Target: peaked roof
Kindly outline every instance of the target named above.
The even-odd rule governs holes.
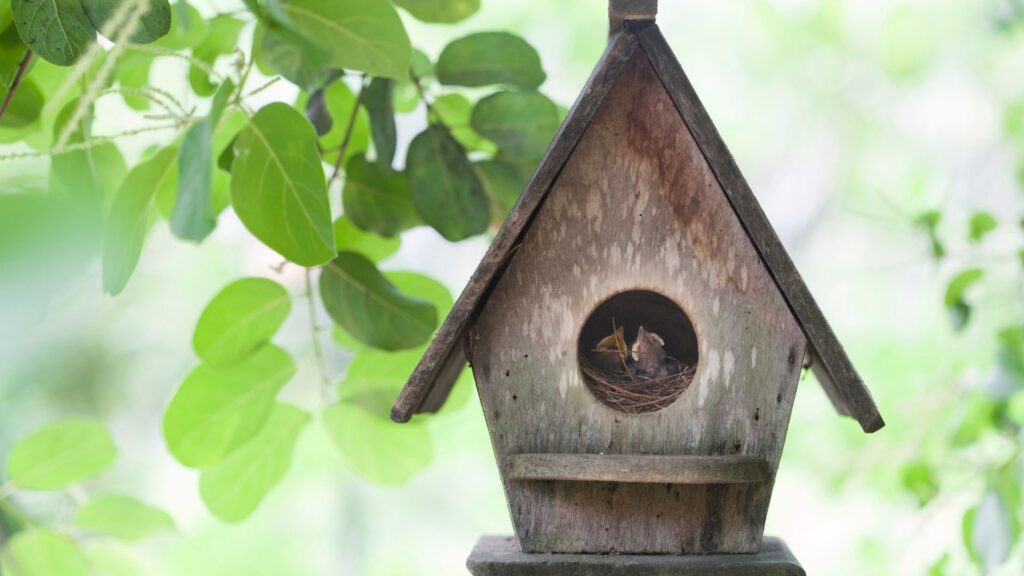
[[[795,267],[659,29],[653,22],[631,22],[616,33],[518,202],[505,221],[483,259],[394,404],[391,415],[395,422],[406,422],[416,413],[437,411],[444,402],[467,361],[464,347],[474,319],[501,275],[565,164],[606,96],[633,54],[639,50],[646,55],[703,154],[742,225],[806,336],[813,353],[811,368],[838,412],[857,420],[865,432],[874,432],[885,425],[870,394]]]

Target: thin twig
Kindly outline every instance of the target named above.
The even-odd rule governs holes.
[[[180,119],[183,114],[179,114],[167,103],[148,90],[131,88],[130,87],[109,88],[100,93],[99,98],[109,95],[116,95],[142,98],[154,104],[165,111],[170,119]]]
[[[221,83],[224,79],[222,75],[214,70],[211,65],[190,55],[168,49],[150,45],[133,44],[125,45],[125,49],[133,51],[147,53],[155,55],[180,59],[186,61],[191,65],[214,79],[216,83]]]
[[[282,80],[282,76],[275,76],[275,77],[249,92],[242,97],[243,100],[251,97],[256,95],[260,93]]]
[[[112,142],[120,138],[128,137],[156,131],[169,130],[179,130],[195,120],[194,118],[187,118],[173,124],[142,127],[106,136],[96,136],[84,142],[70,144],[45,150],[18,152],[0,155],[0,161],[30,159],[57,155],[69,152],[90,149],[100,145]]]
[[[255,63],[255,57],[251,58],[246,64],[244,52],[239,51],[242,61],[244,67],[241,72],[237,88],[234,96],[232,100],[240,106],[242,105],[243,95],[243,91],[247,82],[252,69]]]
[[[367,74],[362,74],[360,81],[360,89],[356,97],[354,105],[348,121],[343,139],[339,147],[338,155],[333,167],[333,172],[327,183],[329,188],[338,178],[347,152],[358,116],[359,109],[361,105],[365,89],[367,85]]]
[[[420,99],[424,104],[427,110],[429,123],[431,115],[436,123],[445,124],[439,114],[437,114],[430,99],[427,95],[419,77],[410,68],[409,75],[410,79],[416,90],[419,95]]]
[[[22,58],[15,76],[6,94],[0,109],[0,118],[2,118],[14,97],[16,91],[20,85],[22,80],[27,73],[30,64],[34,53],[29,49],[27,49],[24,57]]]
[[[331,403],[330,392],[330,385],[326,375],[327,373],[325,361],[320,341],[319,328],[317,321],[316,311],[311,279],[312,273],[311,269],[306,269],[305,274],[305,287],[311,334],[312,348],[320,382],[320,392],[322,400],[326,404]]]
[[[113,71],[122,53],[129,37],[137,31],[140,25],[142,16],[149,7],[151,0],[137,0],[133,3],[127,3],[122,5],[104,28],[110,28],[118,31],[116,37],[110,37],[115,43],[106,56],[95,76],[83,92],[70,118],[60,133],[56,143],[57,148],[66,145],[93,105]],[[115,22],[119,22],[119,27],[113,27]]]

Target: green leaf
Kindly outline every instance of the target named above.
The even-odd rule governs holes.
[[[23,489],[38,490],[59,490],[97,475],[111,467],[116,459],[117,450],[109,434],[102,423],[90,420],[67,420],[46,426],[18,442],[7,457],[7,476],[10,482]]]
[[[116,71],[116,79],[122,90],[139,91],[150,85],[150,73],[157,55],[147,52],[127,51],[118,57]],[[136,110],[149,110],[153,104],[150,99],[123,91],[121,95],[127,105]]]
[[[480,7],[480,0],[395,0],[396,5],[406,10],[416,18],[421,21],[429,23],[455,23],[467,19],[478,11]]]
[[[164,36],[170,31],[172,18],[169,0],[149,0],[148,9],[141,15],[137,30],[129,36],[128,41],[135,43],[144,44],[153,42]],[[127,0],[80,0],[85,13],[94,28],[102,33],[109,22]],[[137,9],[133,6],[130,10],[134,13]],[[113,30],[115,38],[119,30]]]
[[[328,3],[321,0],[290,0],[281,6],[295,26],[307,36],[324,44],[331,51],[331,63],[336,67],[360,71],[373,76],[400,78],[406,76],[411,54],[411,44],[397,11],[387,0],[334,0]]]
[[[364,230],[384,236],[394,236],[421,223],[411,199],[408,183],[404,174],[378,164],[367,161],[364,156],[355,156],[347,163],[345,185],[343,191],[343,203],[345,213],[352,223]]]
[[[319,156],[315,131],[306,118],[291,106],[281,103],[273,103],[260,110],[238,137],[231,181],[231,192],[234,208],[241,221],[257,238],[289,260],[303,266],[316,266],[329,261],[336,253],[325,177]]]
[[[550,100],[537,92],[499,92],[478,102],[473,112],[471,123],[473,128],[480,134],[497,144],[502,157],[514,161],[535,161],[541,158],[551,142],[560,125],[560,121],[557,106]]]
[[[11,9],[18,32],[25,44],[41,57],[54,64],[61,66],[72,65],[96,39],[96,32],[85,13],[79,0],[11,0]]]
[[[324,161],[331,164],[336,163],[339,148],[345,140],[348,127],[356,103],[357,97],[344,82],[334,82],[324,90],[324,96],[327,110],[335,121],[330,131],[320,139],[320,148],[326,152],[323,157]],[[361,107],[355,113],[355,124],[348,139],[345,161],[368,150],[370,141],[370,122],[366,110]],[[301,97],[298,105],[302,104]]]
[[[964,541],[970,556],[987,574],[1002,564],[1009,556],[1018,532],[1012,517],[1013,510],[997,490],[990,489],[985,495],[978,507],[971,510],[964,516]]]
[[[200,12],[185,0],[178,0],[172,7],[172,25],[168,34],[157,40],[156,44],[161,47],[176,51],[191,48],[199,44],[206,36],[207,29],[206,22]]]
[[[259,37],[263,32],[270,38],[273,49],[279,56],[308,72],[325,71],[324,67],[329,61],[331,54],[321,43],[309,37],[291,21],[278,0],[244,0],[245,4],[256,16],[259,24],[255,46],[263,44]],[[313,87],[321,88],[322,84]]]
[[[386,352],[367,348],[361,345],[341,328],[336,328],[335,337],[341,345],[357,353],[347,366],[345,376],[339,385],[339,399],[359,405],[372,414],[384,419],[388,419],[392,403],[400,390],[408,380],[426,350],[426,346],[397,352]],[[419,298],[434,305],[440,316],[447,315],[453,304],[452,295],[446,287],[435,279],[413,272],[386,272],[386,278],[405,294]],[[458,405],[468,396],[461,394],[461,389],[458,398],[450,397],[448,401]]]
[[[998,225],[998,221],[990,214],[985,212],[977,212],[972,215],[969,224],[969,238],[972,242],[977,243],[981,241],[985,236],[997,229]]]
[[[1024,389],[1024,325],[1002,329],[997,336],[998,345],[997,364],[1000,371],[1008,377],[1009,382],[1005,388],[1014,391]]]
[[[1013,395],[1008,402],[1007,411],[1007,418],[1017,426],[1024,427],[1024,391],[1020,391]]]
[[[917,497],[919,505],[923,506],[930,502],[938,495],[940,487],[936,478],[935,473],[932,467],[922,461],[915,461],[903,467],[901,474],[902,484],[906,490]]]
[[[397,130],[395,121],[394,94],[395,81],[387,78],[374,78],[364,91],[363,101],[369,116],[377,163],[387,168],[391,168],[397,147]]]
[[[966,290],[983,278],[984,274],[983,270],[976,268],[972,268],[963,271],[951,280],[946,291],[944,301],[945,305],[951,314],[951,319],[955,330],[962,330],[969,321],[971,310],[970,306],[965,299]]]
[[[31,78],[25,78],[18,87],[7,108],[0,122],[0,127],[13,128],[23,128],[31,125],[38,121],[45,103],[45,99],[40,89]],[[0,93],[5,97],[9,89],[0,82]]]
[[[81,543],[81,549],[91,568],[90,576],[147,576],[153,574],[152,569],[141,554],[128,544],[112,539],[91,539]]]
[[[334,230],[336,245],[339,252],[345,251],[358,253],[375,263],[381,262],[397,252],[401,245],[401,240],[399,236],[385,237],[359,229],[347,217],[343,216],[334,221]]]
[[[212,153],[216,155],[220,151],[217,157],[218,168],[222,157],[226,155],[230,156],[233,168],[234,150],[229,153],[224,150],[228,147],[233,147],[240,132],[248,122],[248,118],[244,112],[237,108],[228,108],[224,112],[213,133],[211,148]],[[230,173],[221,169],[214,169],[213,174],[213,182],[210,194],[213,214],[218,215],[231,203],[230,192]],[[177,201],[178,187],[158,191],[157,206],[159,214],[169,220],[173,215]]]
[[[172,400],[164,416],[163,427],[164,435],[171,453],[184,465],[190,467],[203,467],[221,462],[262,428],[270,412],[277,394],[294,375],[296,368],[292,359],[284,350],[269,344],[241,361],[226,368],[214,368],[202,365],[187,376]]]
[[[203,470],[200,476],[200,493],[204,502],[213,514],[222,520],[237,523],[252,514],[270,491],[283,479],[290,467],[294,448],[299,435],[311,419],[309,414],[293,406],[282,403],[276,403],[268,420],[259,433],[223,462]]]
[[[308,93],[322,88],[327,83],[332,74],[329,68],[311,61],[303,50],[279,34],[280,30],[270,29],[260,24],[257,29],[254,41],[255,57],[261,68],[271,73],[279,74]]]
[[[108,204],[119,188],[128,170],[123,155],[114,143],[108,142],[94,146],[53,155],[50,163],[50,185],[52,191],[63,193],[80,205],[82,216],[91,219],[98,224],[107,210]],[[72,131],[68,141],[70,145],[81,144],[91,137],[92,109],[88,109],[81,121]],[[78,98],[67,103],[58,115],[53,127],[54,139],[59,138],[79,105]]]
[[[236,47],[239,35],[246,22],[225,14],[220,14],[207,21],[208,29],[202,41],[192,49],[192,58],[204,63],[209,67],[213,67],[218,57],[232,53]],[[217,85],[211,77],[202,69],[194,65],[189,70],[189,83],[193,90],[200,96],[208,96],[214,94],[217,90]]]
[[[119,294],[128,282],[139,260],[158,193],[172,193],[177,184],[177,149],[172,147],[161,150],[153,158],[138,165],[127,176],[113,202],[107,221],[104,240],[103,263],[103,287],[106,292],[113,295]]]
[[[518,165],[497,160],[488,160],[476,164],[476,168],[480,176],[486,192],[494,208],[494,217],[499,225],[518,200],[529,181],[530,175],[526,170]]]
[[[537,51],[521,37],[503,32],[486,32],[473,34],[454,41],[445,48],[438,59],[436,70],[438,79],[442,84],[474,87],[500,84],[535,90],[546,78]]]
[[[450,241],[458,241],[485,232],[490,221],[490,206],[480,178],[469,161],[464,150],[443,126],[433,125],[417,136],[409,146],[406,172],[408,177],[413,203],[422,219]]]
[[[174,521],[170,515],[163,511],[148,505],[130,496],[115,494],[108,494],[98,496],[85,504],[76,513],[74,522],[77,527],[90,532],[98,533],[129,541],[139,541],[162,532],[172,532],[176,530]]]
[[[431,336],[437,324],[437,312],[434,306],[426,302],[405,296],[379,272],[370,260],[354,252],[343,252],[322,270],[320,281],[321,297],[328,313],[334,321],[362,342],[376,348],[387,350],[397,350],[415,347],[425,343]]]
[[[0,558],[4,576],[86,576],[89,572],[89,566],[83,554],[72,540],[60,534],[46,530],[33,529],[18,534],[11,539]]]
[[[183,239],[199,242],[206,238],[215,228],[217,214],[214,209],[213,194],[215,163],[213,144],[214,132],[226,106],[235,89],[234,83],[228,79],[220,88],[213,99],[208,115],[189,129],[182,142],[179,158],[179,166],[178,189],[170,224],[173,233]]]
[[[446,287],[435,279],[417,273],[397,271],[386,271],[383,276],[390,282],[403,294],[426,301],[434,305],[440,318],[447,316],[453,304],[452,296]],[[335,325],[332,334],[335,341],[345,349],[355,352],[369,351],[373,349],[358,340],[339,326]],[[414,365],[426,350],[423,348],[391,353],[376,351],[380,354],[389,354],[395,358],[416,356]]]
[[[197,324],[193,339],[193,348],[205,364],[212,367],[222,367],[241,360],[270,340],[287,317],[291,308],[291,299],[286,289],[272,280],[261,278],[245,278],[232,283],[217,294],[204,310]]]
[[[477,151],[493,154],[498,151],[495,144],[487,140],[477,133],[471,125],[473,106],[463,95],[456,93],[449,93],[435,100],[432,109],[438,116],[441,122],[450,130],[453,137],[468,150]]]
[[[324,426],[338,449],[348,462],[360,475],[373,482],[386,485],[399,485],[405,483],[421,470],[428,466],[433,456],[433,447],[426,426],[420,421],[414,421],[402,426],[376,416],[357,405],[341,402],[327,408],[323,414]]]

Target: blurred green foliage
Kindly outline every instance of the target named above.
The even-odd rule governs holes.
[[[297,573],[412,574],[430,570],[394,553],[416,542],[454,551],[430,566],[458,566],[478,532],[506,529],[496,478],[482,421],[467,405],[473,381],[465,373],[442,413],[399,429],[388,421],[389,405],[452,304],[450,288],[427,275],[402,270],[426,226],[453,243],[492,232],[514,203],[565,112],[604,43],[604,6],[581,0],[564,3],[502,3],[471,0],[176,0],[0,0],[0,94],[10,98],[0,119],[0,433],[6,464],[0,475],[0,572],[11,575]],[[793,165],[824,182],[801,183],[800,190],[825,189],[817,215],[780,217],[797,254],[856,289],[824,298],[890,425],[870,439],[835,421],[817,392],[802,395],[782,468],[830,489],[829,510],[863,497],[867,530],[845,515],[827,530],[852,558],[827,551],[807,563],[829,574],[1019,574],[1024,568],[1024,431],[1024,83],[1024,5],[1019,0],[847,3],[837,0],[752,0],[725,4],[694,0],[662,6],[665,28],[723,132],[752,180],[770,183],[771,166]],[[884,249],[908,257],[879,279],[850,279],[851,270],[869,270]],[[151,483],[179,484],[182,467],[195,469],[199,489],[160,490]],[[770,522],[816,523],[777,503]],[[344,506],[305,501],[307,494],[343,494]],[[933,526],[947,536],[921,546],[913,540]],[[317,511],[327,519],[322,527],[295,522]],[[278,546],[288,530],[301,530],[302,542]],[[346,468],[332,468],[323,455],[334,452]],[[462,507],[488,501],[478,518]],[[340,561],[318,561],[323,546]],[[164,501],[129,494],[174,494]],[[873,307],[851,317],[844,307]],[[119,297],[97,301],[98,288]],[[858,255],[859,239],[873,251]]]

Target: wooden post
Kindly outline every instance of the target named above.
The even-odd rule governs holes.
[[[467,566],[472,576],[805,576],[805,572],[783,541],[776,538],[765,538],[761,551],[756,554],[694,555],[690,556],[664,555],[532,554],[522,553],[513,537],[485,537],[480,540],[467,561]]]
[[[609,6],[610,36],[615,34],[627,21],[648,21],[653,22],[656,18],[658,6],[657,0],[610,0]]]

